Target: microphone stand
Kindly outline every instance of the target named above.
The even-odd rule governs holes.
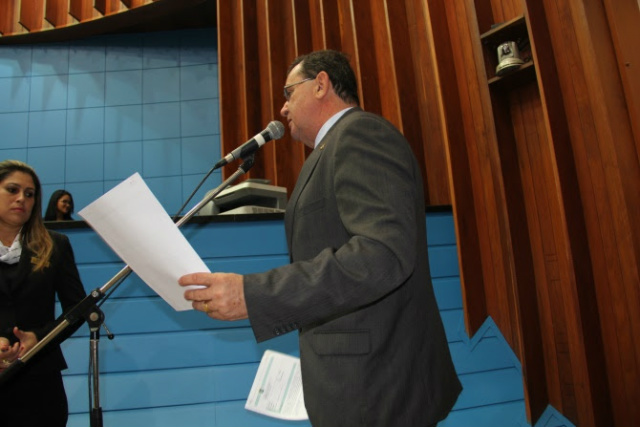
[[[90,347],[90,362],[92,369],[91,381],[94,386],[92,408],[90,416],[91,427],[102,427],[102,410],[99,405],[99,369],[98,353],[99,331],[100,326],[104,326],[111,340],[112,335],[104,325],[104,314],[96,304],[105,297],[106,293],[115,285],[119,285],[133,270],[127,265],[101,287],[95,289],[74,307],[56,319],[56,326],[21,357],[12,362],[4,371],[0,372],[0,387],[4,384],[29,362],[35,355],[45,348],[57,337],[69,327],[74,325],[82,319],[86,320],[89,325],[91,334]],[[245,159],[236,172],[227,179],[213,191],[205,197],[175,223],[179,227],[188,221],[222,191],[238,179],[242,175],[249,171],[254,164],[255,154],[251,154]]]

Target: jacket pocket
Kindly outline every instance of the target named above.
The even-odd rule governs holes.
[[[364,355],[370,353],[371,349],[371,345],[370,332],[366,330],[361,331],[321,331],[313,333],[312,342],[312,346],[317,355]]]

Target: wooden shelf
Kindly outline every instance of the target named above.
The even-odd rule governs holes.
[[[516,70],[502,76],[496,76],[489,79],[488,83],[491,89],[494,90],[508,91],[536,80],[536,74],[534,65],[532,61],[530,61],[523,64]]]
[[[490,30],[482,34],[480,38],[483,44],[491,49],[495,50],[495,48],[504,41],[508,40],[512,40],[516,41],[522,38],[528,38],[525,16],[521,16],[514,19],[497,25]]]
[[[480,35],[480,39],[484,48],[484,54],[488,83],[493,88],[498,88],[502,90],[509,90],[531,81],[535,79],[535,68],[533,65],[526,20],[524,16],[520,16],[509,21],[496,25],[490,30]],[[520,55],[524,62],[519,68],[503,76],[496,76],[496,68],[498,64],[498,60],[497,47],[507,41],[512,41],[516,43],[518,47]]]

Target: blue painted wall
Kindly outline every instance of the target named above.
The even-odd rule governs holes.
[[[273,349],[298,356],[297,334],[293,333],[257,345],[247,321],[229,322],[213,321],[197,311],[175,312],[133,274],[107,299],[102,308],[106,316],[106,324],[116,337],[113,341],[107,340],[103,331],[100,342],[101,404],[106,425],[139,425],[163,427],[176,425],[228,427],[251,427],[297,425],[308,426],[306,422],[291,423],[272,419],[246,411],[244,405],[264,349]],[[465,334],[455,236],[451,212],[427,213],[429,256],[435,290],[456,368],[465,388],[452,413],[441,425],[446,427],[489,426],[527,426],[520,365],[491,318],[472,339]],[[214,222],[184,225],[183,232],[211,270],[245,273],[265,270],[288,262],[283,222],[279,219],[250,222]],[[123,267],[122,263],[91,229],[62,230],[70,236],[82,278],[88,291],[102,286]],[[87,377],[89,334],[86,326],[62,345],[71,367],[65,375],[72,414],[68,426],[87,426],[89,407]],[[551,410],[543,427],[570,426],[556,423],[562,416]]]
[[[134,172],[139,172],[170,214],[175,213],[203,176],[220,157],[217,64],[217,43],[215,29],[106,36],[67,43],[27,46],[0,46],[0,159],[14,158],[35,166],[43,184],[44,204],[55,189],[65,188],[73,194],[77,212]],[[194,200],[201,199],[205,191],[220,184],[220,174],[216,171]]]

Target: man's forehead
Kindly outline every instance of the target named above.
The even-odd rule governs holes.
[[[302,64],[297,64],[290,72],[287,78],[287,80],[290,80],[299,77],[302,73]]]

